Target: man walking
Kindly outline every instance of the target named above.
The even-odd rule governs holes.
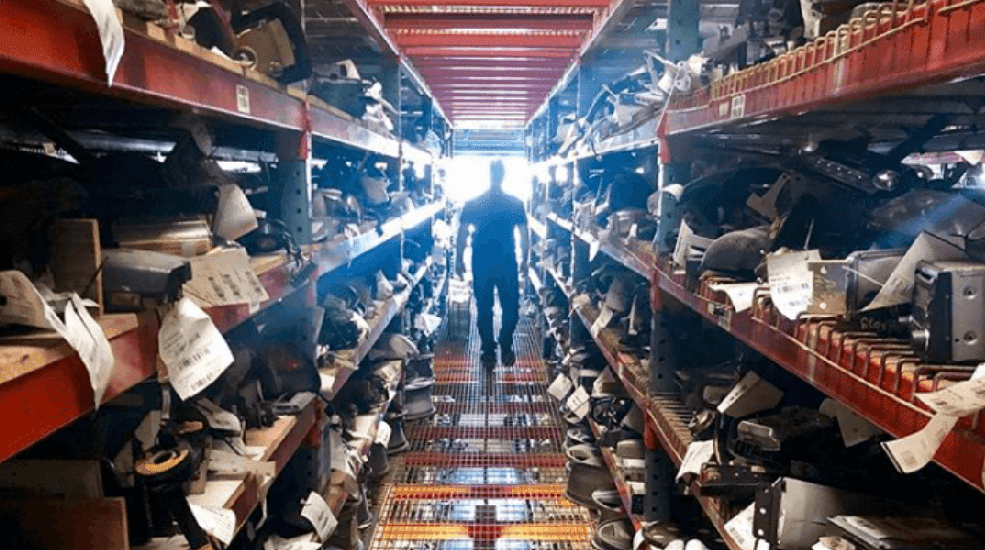
[[[499,336],[500,359],[505,367],[514,365],[513,335],[519,318],[519,289],[514,228],[519,229],[522,256],[521,273],[526,273],[528,240],[526,215],[521,200],[503,193],[504,167],[502,160],[495,160],[490,165],[490,188],[488,192],[468,202],[461,213],[457,243],[456,270],[459,276],[465,275],[463,254],[470,225],[474,229],[472,240],[472,259],[473,287],[477,308],[477,325],[481,341],[481,361],[486,368],[495,367],[497,342],[493,336],[493,319],[494,289],[497,289],[502,313],[502,324]]]

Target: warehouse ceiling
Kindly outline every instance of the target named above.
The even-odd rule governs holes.
[[[668,0],[306,0],[305,5],[305,25],[316,64],[351,58],[361,64],[390,55],[408,59],[455,128],[522,128],[576,59],[590,57],[607,58],[607,68],[596,77],[613,79],[643,63],[643,49],[661,49],[666,40],[665,25]],[[702,0],[702,26],[732,23],[739,0]]]

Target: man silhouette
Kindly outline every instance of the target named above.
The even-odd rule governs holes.
[[[504,193],[502,189],[505,169],[502,160],[494,160],[490,165],[490,188],[488,192],[469,201],[462,210],[458,232],[456,271],[460,277],[465,274],[463,254],[469,228],[473,226],[472,251],[473,288],[477,307],[477,325],[481,341],[481,360],[488,369],[496,364],[496,341],[493,336],[493,319],[494,289],[498,289],[499,299],[502,311],[502,324],[499,336],[500,358],[505,367],[514,364],[513,336],[519,317],[519,288],[514,229],[519,228],[522,255],[521,272],[526,273],[528,240],[526,215],[521,201]]]

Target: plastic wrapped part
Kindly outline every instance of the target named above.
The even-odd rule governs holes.
[[[202,218],[145,218],[138,219],[127,218],[115,220],[112,226],[113,237],[121,248],[147,250],[188,257],[197,256],[209,252],[212,248],[212,235],[208,223]]]
[[[102,277],[105,306],[108,311],[140,311],[157,306],[175,302],[178,298],[183,284],[191,279],[191,267],[189,262],[179,256],[144,250],[109,249],[103,251]]]

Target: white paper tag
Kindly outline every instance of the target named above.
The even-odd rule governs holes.
[[[755,509],[755,504],[751,504],[725,524],[725,530],[737,544],[741,550],[757,550],[756,538],[753,531],[753,525]]]
[[[967,255],[962,251],[950,243],[927,233],[921,233],[904,255],[891,274],[873,301],[861,311],[867,311],[911,302],[916,265],[922,260],[933,261],[954,261],[967,259]]]
[[[247,304],[258,304],[269,299],[267,292],[250,265],[249,258],[243,249],[226,249],[190,259],[192,271],[192,279],[184,284],[183,289],[186,295],[191,297],[202,307],[208,307]]]
[[[315,492],[311,492],[302,508],[301,515],[312,524],[319,539],[324,542],[334,531],[337,525],[337,520],[322,497],[322,496]]]
[[[264,543],[264,550],[320,550],[322,547],[322,543],[312,540],[311,534],[307,534],[298,537],[287,539],[283,539],[275,535],[270,536]]]
[[[782,398],[783,392],[762,378],[756,372],[748,372],[730,391],[716,409],[721,413],[734,417],[741,417],[772,408],[778,404]],[[740,403],[740,399],[745,398],[751,391],[756,393]]]
[[[600,245],[598,239],[592,239],[590,244],[589,255],[589,261],[593,261],[598,254]]]
[[[94,393],[94,402],[97,408],[101,403],[103,396],[112,376],[115,364],[113,350],[101,327],[96,320],[91,317],[79,296],[73,292],[65,309],[65,337],[69,343],[79,354],[81,360],[88,370],[90,378],[90,384]]]
[[[414,324],[415,328],[423,331],[428,337],[432,334],[441,326],[442,318],[438,316],[427,314],[422,314],[415,317]]]
[[[108,84],[112,85],[116,72],[123,55],[125,43],[123,29],[112,0],[83,0],[96,24],[98,30],[104,58]]]
[[[602,394],[604,386],[608,384],[612,384],[615,382],[615,378],[610,367],[607,366],[595,380],[593,383],[592,394]]]
[[[892,441],[882,443],[882,447],[887,452],[896,468],[903,473],[911,473],[921,469],[932,460],[934,455],[948,434],[957,423],[959,417],[937,413],[924,428],[906,437]]]
[[[343,472],[347,469],[346,454],[346,447],[339,430],[333,428],[329,428],[330,432],[329,436],[331,456],[331,470]]]
[[[706,441],[695,441],[691,442],[683,459],[678,473],[675,480],[680,481],[685,474],[700,474],[702,465],[712,460],[714,449],[714,440],[708,440]]]
[[[819,409],[820,413],[836,419],[839,425],[840,433],[846,447],[851,447],[868,440],[882,433],[882,430],[864,418],[854,413],[851,409],[832,399],[828,398],[821,405]]]
[[[583,386],[579,386],[568,398],[566,402],[568,408],[579,420],[583,418],[588,414],[590,407],[590,396],[584,388]]]
[[[236,517],[234,511],[227,509],[193,504],[189,504],[192,513],[202,529],[210,535],[229,545],[235,536],[236,528]]]
[[[245,235],[258,227],[256,214],[244,192],[237,184],[225,184],[220,186],[218,206],[212,225],[214,233],[227,240],[235,240]]]
[[[217,379],[233,363],[233,355],[227,343],[212,321],[191,299],[186,297],[181,299],[166,315],[161,327],[159,337],[159,354],[168,370],[169,381],[182,400],[188,399],[201,391]]]
[[[237,435],[244,433],[242,423],[238,417],[232,413],[223,409],[215,404],[207,398],[202,398],[196,405],[197,409],[205,416],[209,423],[210,428],[230,432]]]
[[[65,322],[59,318],[24,273],[14,270],[0,272],[0,293],[6,300],[6,304],[0,307],[0,326],[15,324],[44,329],[52,329],[69,343],[70,347],[79,353],[80,358],[88,372],[94,395],[94,404],[98,408],[112,376],[115,363],[112,347],[99,324],[87,311],[84,300],[72,293],[65,308]]]
[[[781,314],[789,319],[795,319],[809,307],[813,300],[813,274],[808,266],[808,262],[820,260],[820,254],[817,250],[788,252],[777,254],[771,254],[767,259],[771,300]]]
[[[757,283],[737,283],[735,284],[713,284],[709,286],[712,290],[724,292],[729,298],[732,303],[736,313],[744,311],[752,306],[753,301],[756,290],[760,285]]]
[[[548,389],[548,394],[555,398],[558,402],[566,397],[573,387],[572,382],[562,373],[557,376]]]
[[[606,328],[613,319],[614,312],[608,306],[603,306],[599,315],[591,326],[590,331],[593,338],[597,338],[602,329]]]
[[[976,380],[956,383],[936,392],[917,394],[917,398],[938,413],[959,417],[969,415],[985,407],[985,380]]]
[[[385,447],[388,446],[392,432],[390,425],[386,422],[381,420],[377,429],[377,435],[376,433],[375,443],[379,444]]]

